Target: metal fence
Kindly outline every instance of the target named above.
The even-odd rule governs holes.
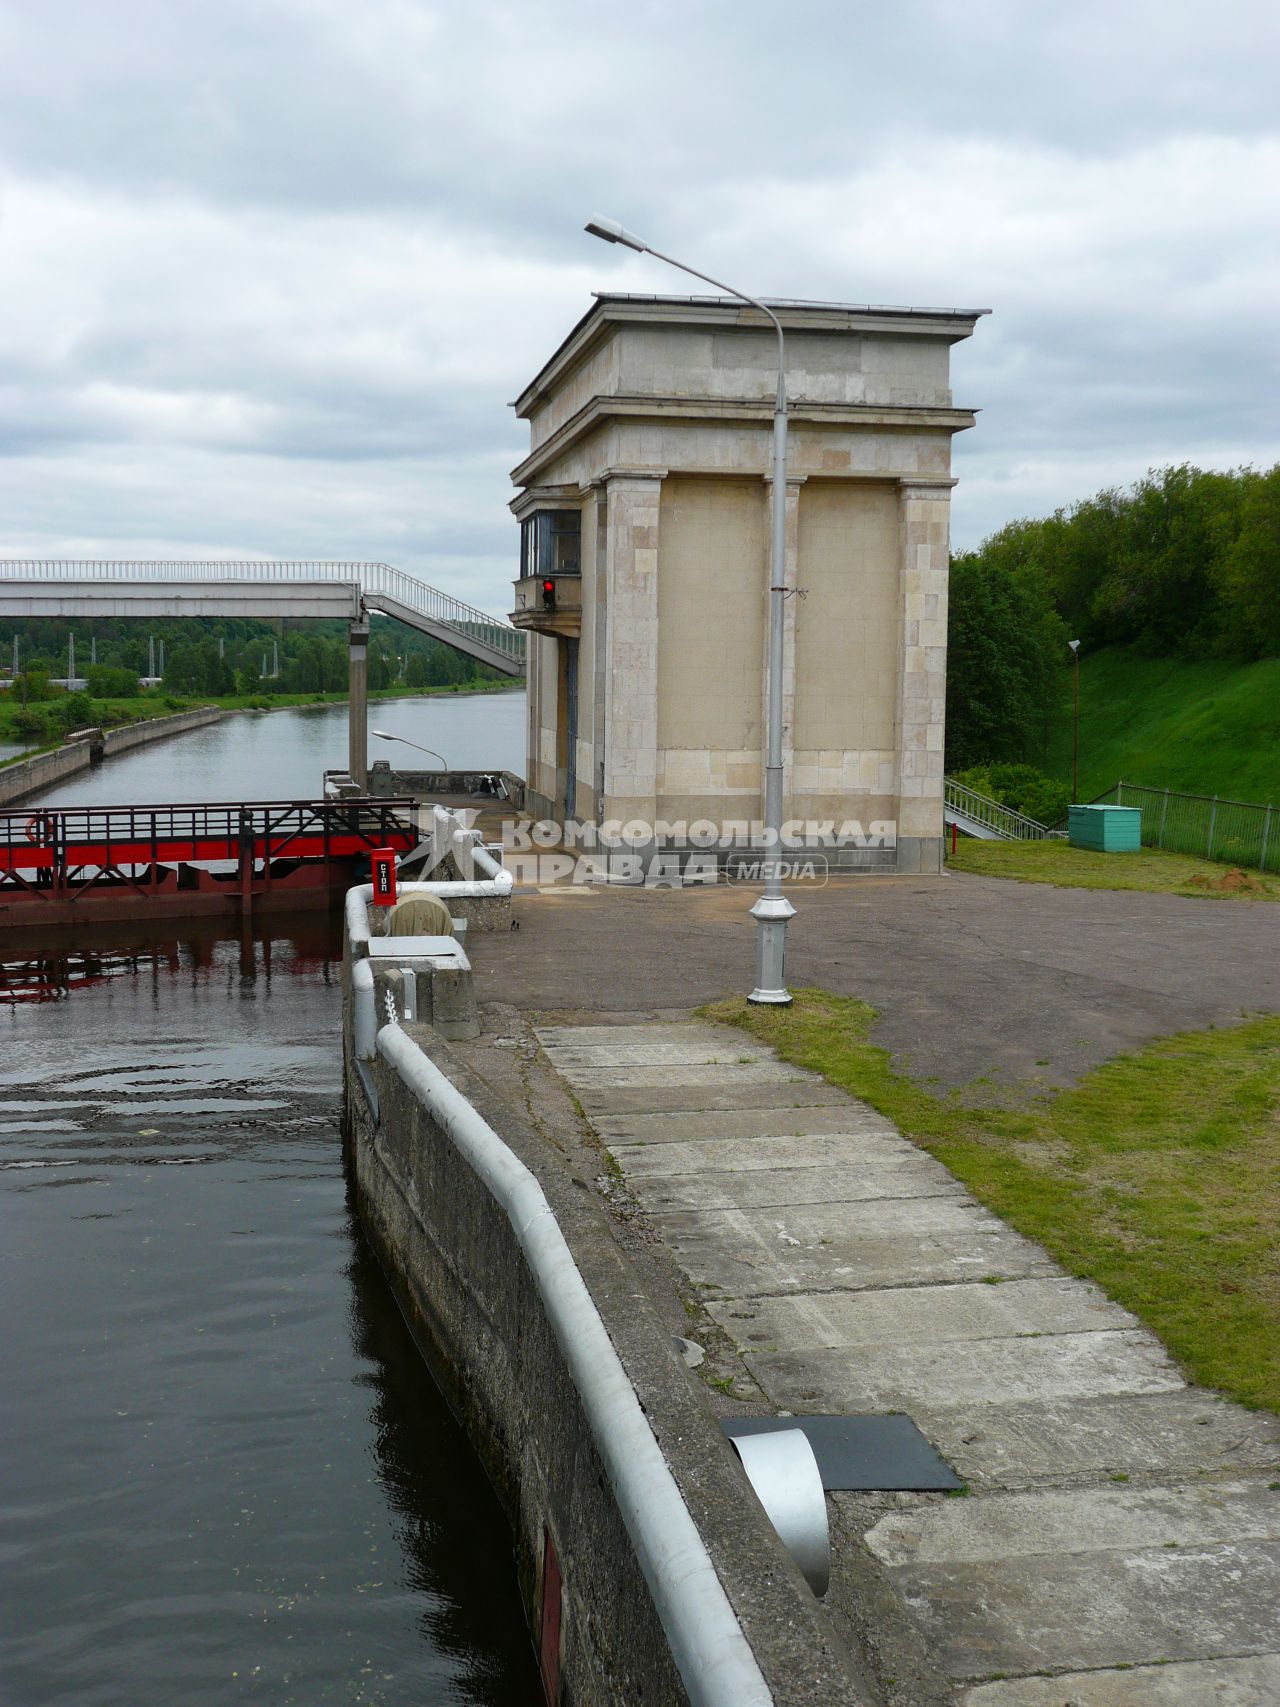
[[[1119,781],[1098,800],[1142,809],[1142,845],[1261,870],[1280,871],[1280,807],[1184,793]]]

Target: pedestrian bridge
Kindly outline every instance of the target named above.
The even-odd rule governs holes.
[[[208,616],[335,618],[357,623],[368,610],[388,615],[512,677],[525,673],[525,635],[503,619],[488,614],[388,564],[376,562],[249,560],[54,560],[0,559],[0,614],[9,617],[123,617],[150,618]]]

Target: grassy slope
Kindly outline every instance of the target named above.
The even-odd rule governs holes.
[[[1081,799],[1089,800],[1120,778],[1149,785],[1257,802],[1280,802],[1280,658],[1245,665],[1216,661],[1194,662],[1143,657],[1125,648],[1108,648],[1081,660]],[[1046,768],[1053,777],[1070,782],[1072,742],[1070,669],[1064,671],[1062,709],[1052,732]]]
[[[986,1205],[1023,1233],[1043,1243],[1071,1274],[1091,1278],[1153,1328],[1194,1378],[1253,1406],[1280,1408],[1280,1285],[1275,1256],[1280,1227],[1280,1018],[1271,1016],[1224,1028],[1166,1038],[1104,1064],[1070,1089],[1037,1093],[1021,1108],[985,1106],[980,1083],[955,1096],[937,1097],[894,1071],[887,1052],[867,1042],[875,1011],[862,1002],[805,989],[789,1008],[751,1007],[743,999],[715,1004],[706,1010],[711,1018],[739,1024],[776,1048],[784,1059],[815,1070],[880,1110],[905,1134],[935,1155]]]

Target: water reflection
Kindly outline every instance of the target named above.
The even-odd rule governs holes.
[[[4,941],[12,981],[0,1018],[0,1243],[6,1255],[6,1376],[0,1407],[0,1551],[9,1580],[0,1598],[0,1664],[9,1701],[160,1704],[238,1701],[510,1705],[538,1700],[537,1678],[515,1591],[509,1534],[493,1495],[422,1363],[348,1207],[337,1136],[338,940],[331,920],[311,915],[241,932],[207,923],[151,935],[82,928],[58,943]]]

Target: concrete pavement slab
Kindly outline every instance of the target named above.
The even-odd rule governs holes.
[[[1022,1557],[973,1565],[944,1565],[888,1572],[949,1675],[975,1682],[999,1673],[1111,1667],[1273,1652],[1280,1644],[1280,1545],[1265,1541],[1222,1546],[1079,1552],[1040,1557],[1032,1563]]]
[[[576,1075],[571,1080],[579,1100],[589,1111],[603,1114],[700,1112],[710,1110],[752,1110],[764,1106],[795,1109],[839,1107],[847,1112],[847,1102],[842,1092],[820,1083],[780,1080],[764,1085],[746,1082],[694,1084],[656,1084],[632,1086],[587,1085]]]
[[[654,1214],[673,1209],[783,1207],[924,1196],[953,1196],[963,1194],[963,1188],[937,1164],[928,1165],[928,1158],[859,1163],[838,1168],[813,1166],[795,1168],[753,1169],[739,1173],[711,1168],[699,1173],[646,1174],[645,1206]]]
[[[723,1138],[743,1139],[876,1132],[899,1137],[891,1124],[878,1114],[839,1095],[820,1104],[783,1102],[775,1095],[759,1098],[756,1106],[725,1110],[706,1108],[665,1113],[625,1112],[603,1107],[592,1121],[598,1133],[607,1139],[652,1144]]]
[[[914,1417],[918,1406],[945,1404],[981,1407],[1041,1398],[1065,1399],[1174,1390],[1183,1383],[1160,1343],[1144,1331],[1110,1331],[964,1342],[962,1352],[950,1353],[936,1345],[859,1347],[803,1352],[749,1352],[751,1373],[779,1407],[847,1411],[905,1410]]]
[[[1061,1673],[1051,1678],[1022,1678],[979,1685],[962,1693],[958,1707],[1274,1707],[1280,1700],[1280,1653],[1241,1658],[1201,1661],[1117,1670]]]
[[[912,1411],[918,1426],[974,1487],[1013,1488],[1044,1484],[1075,1485],[1090,1479],[1231,1474],[1247,1470],[1280,1470],[1280,1420],[1268,1413],[1246,1411],[1202,1390],[1183,1387],[1157,1394],[1102,1396],[1088,1401],[1043,1398],[982,1408],[921,1404]]]
[[[655,1227],[695,1280],[713,1285],[729,1296],[902,1286],[905,1271],[919,1284],[982,1279],[991,1274],[1011,1278],[1059,1272],[1043,1251],[973,1204],[958,1198],[884,1199],[872,1205],[795,1206],[786,1210],[716,1210],[668,1212],[653,1216]]]
[[[575,1067],[572,1076],[580,1094],[605,1088],[692,1087],[727,1087],[731,1089],[791,1084],[826,1088],[817,1076],[776,1061],[736,1060],[710,1064],[699,1062],[690,1063],[602,1064]]]
[[[836,1293],[710,1302],[707,1311],[746,1348],[763,1343],[785,1346],[791,1352],[840,1347],[943,1345],[947,1342],[1136,1327],[1134,1319],[1093,1285],[1066,1277],[1012,1281],[996,1286],[978,1284],[894,1289],[882,1292]]]
[[[773,1080],[703,1029],[695,1049],[671,1027],[613,1027],[604,1042],[580,1042],[564,1027],[548,1052],[625,1173],[631,1194],[774,1411],[798,1414],[906,1411],[969,1484],[971,1498],[942,1501],[931,1495],[832,1494],[838,1549],[830,1599],[891,1670],[904,1664],[918,1681],[926,1652],[933,1678],[919,1699],[942,1705],[951,1675],[967,1707],[1169,1707],[1182,1700],[1260,1707],[1275,1676],[1280,1558],[1273,1476],[1280,1457],[1277,1422],[1188,1387],[1156,1339],[1093,1285],[1065,1276],[1045,1252],[982,1208],[938,1164],[867,1107],[818,1081]],[[707,1085],[671,1084],[680,1073],[707,1073]],[[734,1082],[754,1070],[759,1084]]]
[[[1198,1547],[1247,1541],[1280,1539],[1280,1493],[1261,1478],[1156,1488],[1115,1487],[1002,1494],[979,1500],[948,1501],[885,1516],[865,1535],[865,1545],[889,1567],[1004,1560],[1022,1556],[1115,1549]]]
[[[863,1133],[819,1133],[770,1137],[669,1138],[660,1143],[630,1143],[610,1139],[608,1148],[630,1178],[645,1179],[697,1172],[704,1169],[731,1170],[738,1174],[778,1168],[835,1168],[856,1169],[863,1166],[911,1166],[911,1159],[903,1157],[900,1139],[874,1129]],[[921,1150],[915,1157],[952,1178]]]
[[[723,1065],[730,1066],[747,1062],[773,1063],[772,1052],[746,1038],[740,1047],[735,1040],[718,1046],[677,1043],[632,1043],[575,1047],[565,1044],[545,1043],[544,1048],[550,1060],[559,1068],[605,1068],[613,1066]]]

